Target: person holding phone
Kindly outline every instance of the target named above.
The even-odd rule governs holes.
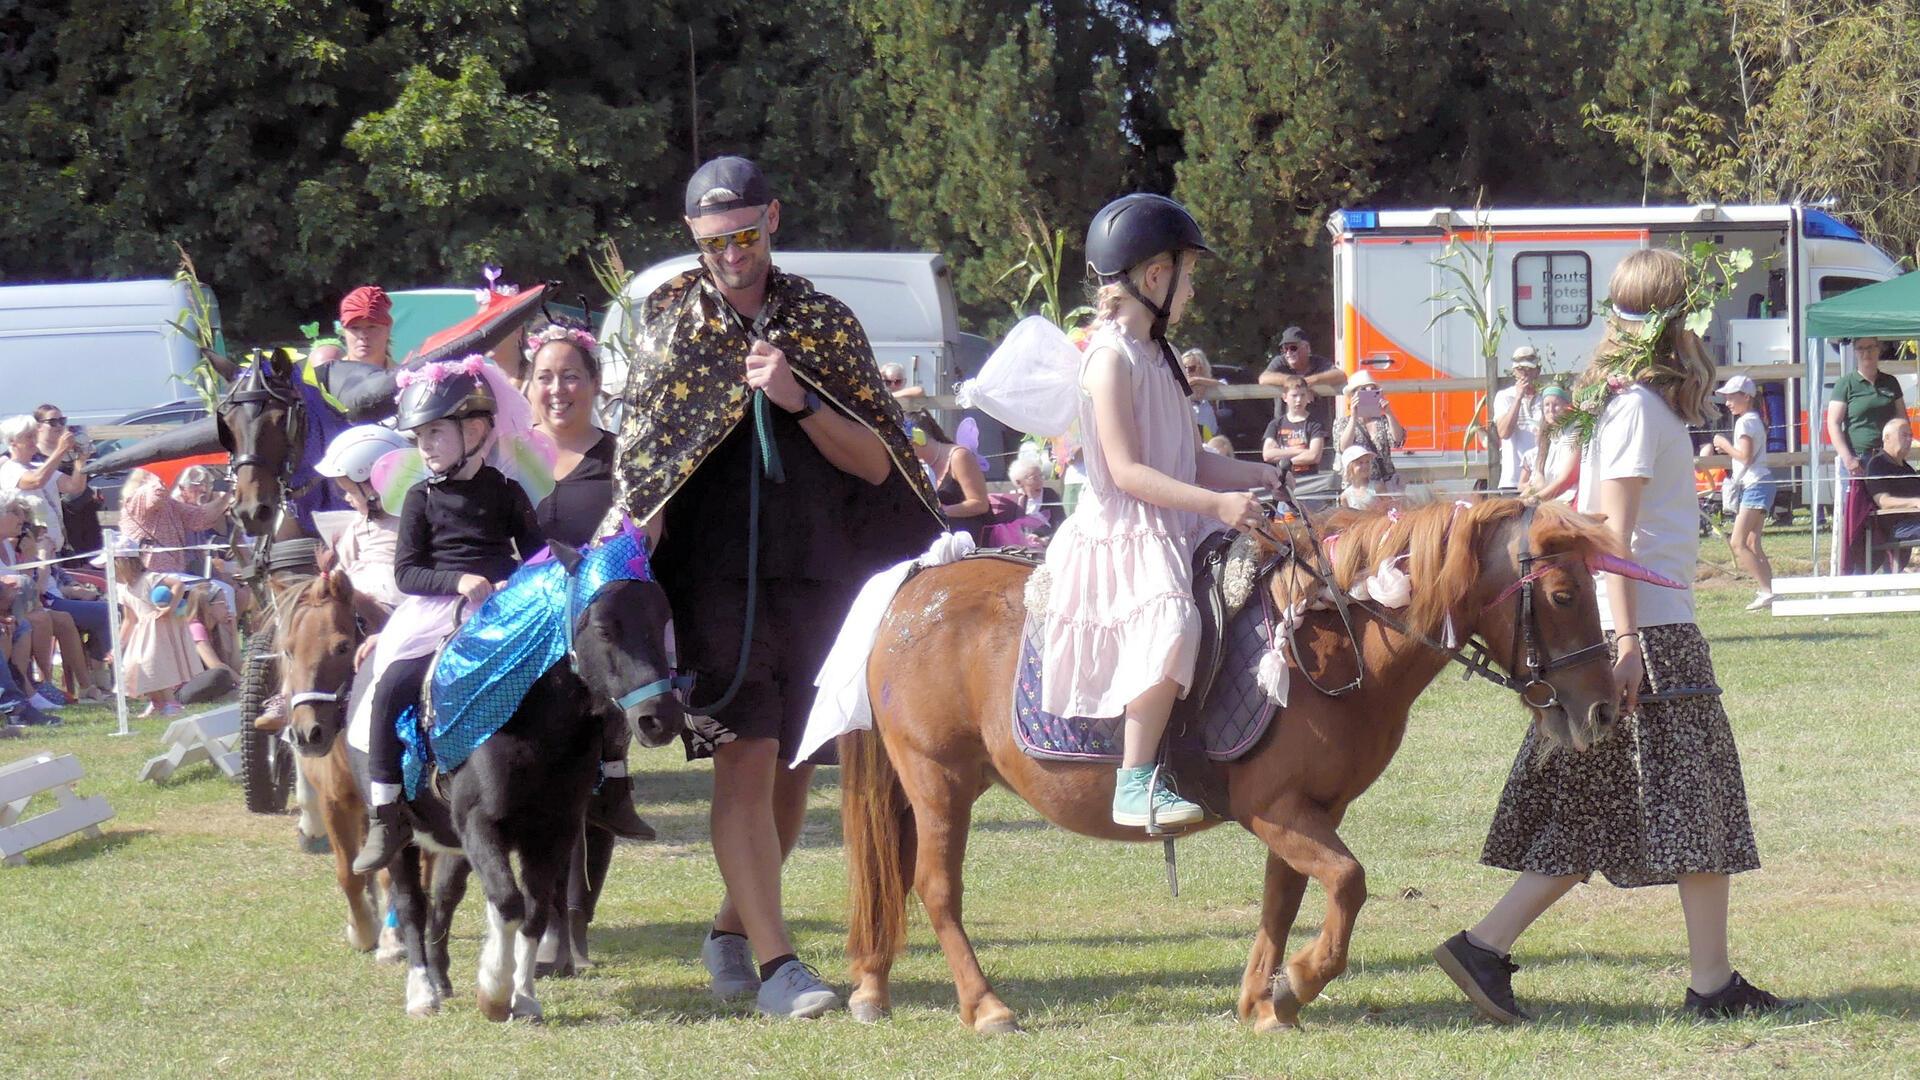
[[[1393,414],[1379,385],[1369,371],[1357,372],[1341,390],[1347,402],[1347,415],[1336,422],[1334,429],[1336,450],[1342,454],[1352,446],[1363,446],[1371,455],[1371,490],[1376,494],[1396,494],[1403,490],[1405,484],[1392,463],[1392,450],[1405,445],[1407,431]]]

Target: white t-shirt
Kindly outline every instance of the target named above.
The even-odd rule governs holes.
[[[49,476],[45,484],[38,488],[22,487],[21,480],[34,467],[22,464],[10,457],[0,460],[0,489],[15,489],[41,504],[35,509],[38,523],[45,525],[57,551],[64,543],[64,525],[57,487],[60,475],[57,470]]]
[[[1570,431],[1550,440],[1542,467],[1545,474],[1535,478],[1535,484],[1544,484],[1562,475],[1572,460],[1579,456],[1580,450],[1577,434]],[[1574,506],[1579,487],[1577,481],[1558,496],[1558,500]]]
[[[1655,392],[1637,384],[1613,395],[1582,458],[1578,505],[1588,512],[1602,512],[1599,489],[1603,480],[1646,477],[1628,557],[1659,574],[1687,585],[1685,589],[1671,589],[1634,581],[1637,623],[1641,627],[1694,622],[1693,582],[1697,565],[1699,512],[1693,475],[1693,446],[1686,426]],[[1602,627],[1613,630],[1605,574],[1597,580]]]
[[[1739,488],[1772,480],[1772,475],[1769,467],[1757,459],[1766,453],[1767,440],[1765,426],[1756,412],[1749,411],[1735,418],[1733,429],[1730,441],[1737,447],[1742,436],[1752,438],[1752,447],[1756,460],[1750,465],[1744,465],[1737,460],[1732,463],[1723,492],[1728,497]]]
[[[1510,489],[1519,487],[1521,464],[1532,461],[1538,445],[1538,435],[1541,423],[1540,396],[1537,385],[1534,395],[1519,405],[1512,434],[1500,441],[1501,467],[1500,487]],[[1496,422],[1519,397],[1519,387],[1509,386],[1495,393],[1492,415]]]

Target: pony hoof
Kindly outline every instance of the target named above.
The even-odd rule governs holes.
[[[514,994],[507,1016],[510,1020],[534,1023],[542,1023],[544,1019],[543,1011],[537,999],[519,994]]]
[[[1301,1026],[1296,1018],[1292,1020],[1288,1020],[1276,1015],[1262,1017],[1257,1020],[1254,1026],[1256,1033],[1267,1034],[1282,1032],[1299,1031]]]
[[[373,951],[376,947],[378,942],[376,934],[357,932],[355,925],[350,920],[345,927],[345,939],[350,948],[357,952],[365,953]]]
[[[511,1018],[510,999],[494,999],[487,997],[484,993],[476,994],[478,1008],[483,1017],[492,1022],[503,1023]]]
[[[378,944],[374,953],[374,958],[377,963],[388,964],[403,962],[406,958],[406,950],[396,930],[389,927],[382,929],[378,937]]]
[[[890,1009],[877,1001],[856,999],[849,1003],[849,1011],[851,1018],[860,1023],[877,1023],[887,1020],[890,1016]]]
[[[1011,1011],[977,1018],[972,1027],[976,1034],[992,1036],[1022,1033],[1023,1029]]]
[[[1265,1032],[1286,1029],[1296,1029],[1300,1027],[1299,1014],[1302,1003],[1290,984],[1290,980],[1283,976],[1275,979],[1273,989],[1273,1016],[1270,1020],[1264,1016],[1256,1026],[1257,1031]]]

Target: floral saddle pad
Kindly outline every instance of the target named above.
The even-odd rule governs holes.
[[[1229,617],[1219,653],[1218,669],[1199,707],[1201,742],[1208,757],[1216,762],[1235,761],[1254,747],[1271,724],[1277,708],[1256,682],[1256,667],[1268,647],[1266,623],[1261,604],[1247,604]],[[1118,763],[1121,759],[1123,718],[1058,717],[1041,709],[1042,665],[1035,619],[1028,618],[1015,679],[1012,722],[1016,742],[1027,755],[1044,760]],[[1202,647],[1199,667],[1209,663],[1209,650]],[[1182,713],[1176,706],[1175,724]],[[1204,682],[1197,671],[1196,683]]]

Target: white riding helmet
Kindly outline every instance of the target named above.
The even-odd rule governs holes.
[[[322,458],[314,467],[320,475],[333,478],[343,477],[357,483],[367,483],[375,463],[386,454],[412,445],[402,434],[376,424],[354,426],[336,436],[329,444]]]

